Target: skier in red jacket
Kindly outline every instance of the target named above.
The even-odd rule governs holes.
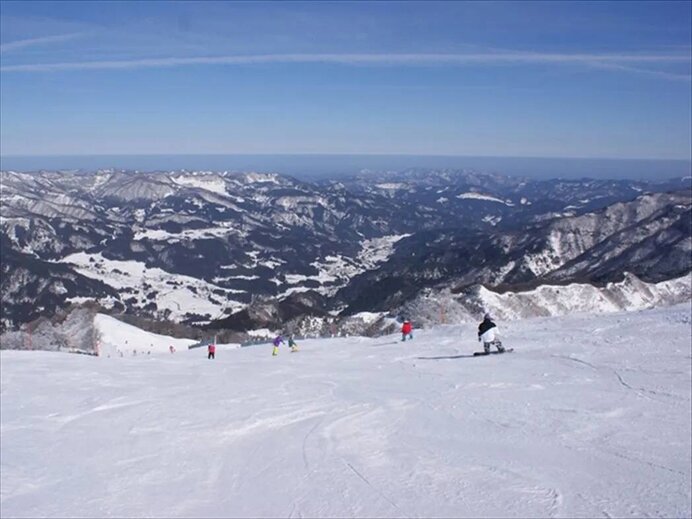
[[[401,333],[402,331],[402,342],[406,340],[407,335],[409,339],[413,339],[412,330],[412,325],[410,321],[409,320],[405,320],[402,326]]]
[[[214,343],[210,343],[208,346],[208,359],[215,359],[215,353],[216,347]]]

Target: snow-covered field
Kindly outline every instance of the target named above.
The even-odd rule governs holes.
[[[73,266],[77,272],[87,277],[101,281],[121,292],[129,291],[136,300],[139,306],[145,306],[154,300],[160,313],[168,309],[170,320],[183,320],[189,314],[207,315],[212,319],[222,317],[227,310],[233,312],[242,309],[245,305],[232,299],[233,295],[244,292],[243,290],[229,289],[189,276],[171,273],[158,268],[148,268],[144,262],[112,260],[104,257],[101,253],[95,254],[80,252],[68,255],[60,261]]]
[[[1,351],[0,513],[1,517],[335,517],[691,517],[691,389],[692,377],[690,303],[673,307],[632,313],[530,319],[500,324],[506,345],[516,348],[515,353],[471,358],[478,345],[472,325],[450,325],[414,332],[414,340],[401,343],[398,336],[303,341],[297,354],[283,347],[276,358],[268,345],[220,351],[212,362],[201,349],[132,357],[94,357],[47,352]]]

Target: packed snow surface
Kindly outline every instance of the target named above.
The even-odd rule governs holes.
[[[300,351],[293,354],[283,345],[278,356],[272,358],[270,344],[217,352],[217,360],[208,360],[203,349],[129,357],[94,357],[37,351],[2,351],[1,403],[0,514],[4,517],[547,517],[683,517],[691,516],[691,385],[690,304],[670,308],[604,315],[540,318],[498,323],[505,345],[516,349],[512,354],[472,357],[479,348],[474,325],[450,325],[414,331],[414,340],[401,343],[398,335],[376,338],[346,338],[299,341]]]

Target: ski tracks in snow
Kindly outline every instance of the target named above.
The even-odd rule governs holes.
[[[561,515],[563,500],[562,492],[558,489],[534,480],[530,475],[524,472],[520,473],[504,467],[483,464],[476,467],[482,469],[493,478],[502,482],[503,491],[510,492],[516,501],[521,502],[525,501],[523,510],[529,510],[537,506],[541,511],[527,514],[527,516],[556,517]]]
[[[60,413],[51,413],[46,417],[59,423],[61,428],[66,426],[74,422],[78,422],[83,419],[97,413],[131,407],[139,406],[147,402],[143,400],[138,400],[130,401],[125,397],[117,397],[99,405],[90,408],[83,412],[74,414],[64,415]],[[90,406],[98,402],[93,399],[88,399],[84,401]]]
[[[685,400],[677,395],[664,391],[653,390],[641,387],[635,387],[626,382],[618,370],[609,366],[599,366],[573,356],[553,354],[552,357],[564,359],[587,366],[596,372],[608,371],[614,375],[618,383],[623,387],[633,392],[640,397],[658,401],[664,401],[657,397],[665,397],[677,400]]]
[[[404,517],[408,518],[411,517],[404,513],[402,509],[382,492],[379,488],[376,487],[366,478],[357,470],[355,469],[351,463],[347,461],[342,458],[342,462],[356,474],[359,478],[382,498],[390,504],[395,510],[401,514],[401,515],[397,517]]]
[[[378,417],[386,416],[386,412],[380,405],[369,403],[355,403],[345,410],[338,410],[325,414],[309,429],[303,438],[302,447],[302,458],[305,471],[302,480],[309,480],[314,474],[340,481],[339,486],[345,487],[347,494],[351,485],[345,481],[334,463],[338,462],[362,484],[392,508],[392,517],[410,517],[372,478],[367,477],[362,469],[357,469],[354,457],[362,459],[376,468],[386,463],[381,458],[388,443],[388,438],[396,424],[383,427],[378,426]],[[302,496],[294,501],[290,516],[292,517],[306,496]],[[359,497],[355,502],[344,503],[350,508],[354,504],[359,507],[363,505],[363,499]],[[369,428],[371,433],[363,439],[359,432]],[[363,514],[356,509],[352,509],[349,514],[356,517]],[[372,431],[382,430],[382,437],[374,437]]]

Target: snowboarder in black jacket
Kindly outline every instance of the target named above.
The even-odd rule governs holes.
[[[483,343],[485,353],[489,353],[492,345],[496,346],[498,352],[504,352],[505,350],[501,342],[497,337],[499,330],[494,322],[493,322],[490,314],[486,313],[483,320],[478,327],[478,340]]]

